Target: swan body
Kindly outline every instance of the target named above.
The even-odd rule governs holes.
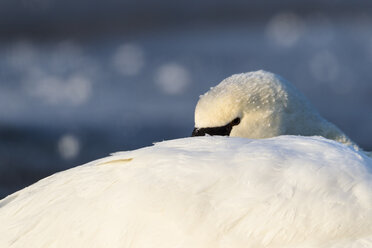
[[[112,156],[50,176],[0,201],[0,247],[24,248],[58,247],[131,247],[135,248],[150,247],[193,247],[197,248],[244,247],[372,247],[372,160],[362,153],[340,143],[319,137],[282,136],[268,139],[254,140],[243,138],[217,137],[194,137],[162,142],[139,150],[117,153]]]

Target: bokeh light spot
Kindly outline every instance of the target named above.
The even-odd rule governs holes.
[[[55,76],[49,75],[41,75],[40,77],[36,77],[26,82],[25,89],[28,94],[32,96],[37,97],[49,104],[55,104],[78,105],[84,103],[88,100],[92,93],[92,82],[87,78],[83,75],[73,75],[67,78],[63,78]]]
[[[43,49],[25,40],[20,40],[11,46],[7,54],[6,61],[12,73],[19,75],[18,79],[24,92],[28,95],[39,99],[42,103],[58,105],[79,105],[85,103],[91,97],[93,90],[93,79],[95,79],[97,71],[97,67],[93,61],[82,54],[81,47],[74,42],[69,40],[58,42],[55,46],[47,47]]]
[[[171,95],[179,94],[185,91],[186,87],[190,82],[190,75],[188,71],[185,67],[175,63],[170,63],[162,66],[157,69],[155,77],[155,82],[164,93]]]
[[[79,153],[80,151],[80,143],[77,137],[73,135],[69,134],[65,134],[59,139],[58,144],[58,151],[60,155],[62,158],[67,160],[75,158]]]
[[[272,41],[277,45],[285,47],[289,47],[294,45],[298,41],[300,37],[303,32],[304,26],[300,17],[293,13],[279,13],[272,18],[267,25],[266,31],[268,38]]]
[[[144,53],[142,49],[138,46],[133,44],[124,44],[119,47],[113,57],[113,63],[114,67],[120,74],[125,75],[134,75],[138,74],[143,67],[144,65]]]

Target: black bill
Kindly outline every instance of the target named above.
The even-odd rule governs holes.
[[[210,135],[229,136],[233,126],[238,125],[240,122],[240,118],[235,118],[235,119],[226,125],[225,126],[206,128],[194,128],[193,132],[192,133],[192,137],[197,136],[205,136],[206,134]]]

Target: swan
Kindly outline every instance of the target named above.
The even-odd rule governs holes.
[[[57,247],[121,247],[125,248],[160,247],[193,247],[197,248],[240,247],[322,247],[372,247],[372,160],[353,142],[335,126],[323,119],[289,83],[271,73],[261,71],[232,76],[201,97],[196,107],[194,137],[159,142],[151,146],[132,151],[114,153],[110,156],[50,176],[26,188],[12,194],[0,201],[0,247]],[[249,109],[247,102],[251,102],[260,108]],[[251,80],[255,86],[243,86]],[[245,99],[243,90],[252,97]],[[267,124],[267,135],[261,124]],[[261,87],[266,93],[259,94]],[[305,129],[295,127],[296,123]]]
[[[261,70],[253,72],[232,75],[200,97],[195,110],[195,128],[193,132],[193,136],[199,136],[207,134],[220,135],[226,135],[256,139],[273,137],[283,135],[322,136],[352,146],[357,149],[360,149],[349,137],[333,124],[322,117],[319,113],[299,91],[291,84],[286,80],[279,76],[266,71]]]

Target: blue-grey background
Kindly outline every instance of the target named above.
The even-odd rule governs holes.
[[[336,124],[364,149],[372,151],[372,1],[309,1],[287,0],[254,1],[191,0],[185,1],[119,0],[0,0],[0,198],[57,171],[63,170],[106,155],[111,152],[137,148],[162,140],[189,136],[193,128],[193,110],[199,95],[232,74],[262,69],[280,74],[298,87],[320,111],[323,116]]]

